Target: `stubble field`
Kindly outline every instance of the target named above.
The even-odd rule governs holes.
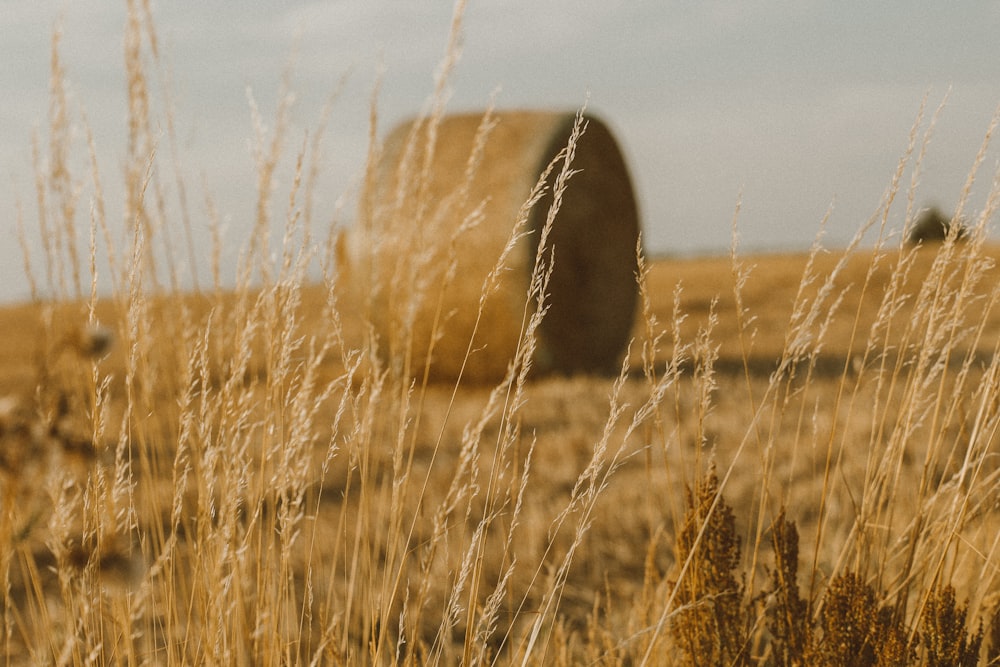
[[[904,250],[659,260],[649,264],[629,362],[620,377],[541,377],[494,387],[408,382],[379,369],[351,303],[330,310],[330,285],[292,284],[265,290],[96,303],[16,306],[0,311],[0,329],[6,342],[2,364],[5,514],[6,644],[8,658],[131,661],[150,657],[168,664],[216,662],[452,662],[464,660],[538,663],[699,662],[705,651],[718,651],[712,663],[792,664],[790,654],[838,665],[836,656],[819,657],[830,638],[821,601],[832,580],[851,572],[870,587],[872,608],[899,609],[899,629],[918,650],[921,613],[934,589],[950,583],[969,606],[969,633],[995,609],[997,376],[993,356],[1000,319],[994,312],[997,250],[989,246],[951,244]],[[774,523],[780,514],[799,531],[797,586],[808,609],[810,647],[777,649]],[[739,603],[737,649],[722,639],[684,639],[682,614],[699,606],[698,596],[730,596]],[[726,517],[736,552],[703,554],[678,542],[715,513]],[[729,575],[733,590],[689,592],[682,583],[699,567]],[[693,514],[691,493],[721,487],[720,503],[705,516]],[[702,633],[722,622],[697,620]]]

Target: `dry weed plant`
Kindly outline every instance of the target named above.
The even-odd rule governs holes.
[[[560,253],[547,240],[563,196],[572,193],[574,148],[585,127],[583,116],[512,224],[509,253],[551,181],[552,202],[538,249],[520,346],[504,379],[494,388],[431,385],[412,348],[417,304],[437,302],[456,272],[426,272],[430,264],[453,268],[460,237],[435,234],[436,206],[458,206],[468,213],[459,235],[474,232],[481,208],[467,193],[495,119],[488,110],[463,175],[446,201],[431,201],[424,188],[461,31],[461,1],[429,111],[409,139],[424,144],[422,164],[404,160],[397,199],[360,205],[409,222],[414,238],[370,238],[372,244],[411,244],[406,262],[371,267],[370,295],[388,290],[389,341],[373,334],[371,304],[342,302],[332,239],[314,239],[312,193],[317,190],[321,131],[284,166],[290,99],[284,91],[270,133],[251,101],[256,173],[256,219],[231,288],[222,274],[217,214],[209,198],[203,216],[213,228],[212,289],[183,292],[182,246],[194,263],[193,226],[169,110],[164,150],[154,109],[170,97],[148,74],[162,67],[149,3],[129,2],[125,44],[128,145],[121,231],[110,219],[92,136],[87,135],[88,179],[76,176],[65,68],[54,35],[48,139],[34,138],[35,198],[43,257],[32,257],[23,210],[18,211],[26,269],[38,315],[33,385],[0,400],[0,639],[7,664],[417,664],[1000,665],[997,581],[1000,466],[996,465],[1000,370],[989,322],[998,295],[987,235],[1000,198],[1000,173],[981,213],[963,211],[996,123],[977,156],[955,218],[970,221],[963,244],[954,233],[936,247],[910,247],[889,231],[900,198],[907,226],[916,221],[915,188],[935,122],[919,116],[880,209],[827,269],[819,241],[809,255],[780,347],[763,374],[755,351],[763,338],[746,292],[755,272],[732,250],[733,314],[713,299],[694,336],[687,336],[682,284],[660,292],[638,247],[641,312],[636,339],[616,378],[529,379],[536,329],[547,311],[547,285]],[[736,319],[741,371],[722,374],[716,330],[722,316]],[[823,352],[847,327],[847,353],[830,374]],[[878,303],[873,319],[843,309],[853,291]],[[377,103],[372,102],[368,179],[379,156]],[[506,252],[482,286],[479,310],[506,272]],[[291,173],[282,215],[277,191],[283,169]],[[450,315],[438,308],[430,330],[444,331]],[[868,257],[865,270],[844,280],[857,257]],[[306,280],[314,262],[324,269],[320,285]],[[89,225],[78,225],[84,198],[90,198]],[[106,264],[111,296],[98,295]],[[273,227],[281,229],[280,248],[271,248]]]

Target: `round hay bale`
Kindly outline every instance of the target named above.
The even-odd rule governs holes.
[[[927,243],[939,243],[945,241],[955,226],[955,240],[963,240],[967,235],[967,228],[962,220],[955,220],[941,211],[937,206],[932,207],[922,210],[911,228],[907,237],[907,242],[911,245],[917,245]]]
[[[385,356],[415,377],[421,375],[430,352],[430,374],[434,379],[488,382],[502,378],[514,356],[526,317],[535,308],[528,295],[538,242],[552,199],[551,186],[559,167],[549,176],[548,194],[529,210],[525,232],[509,250],[498,287],[486,297],[477,329],[476,320],[485,281],[507,248],[519,214],[544,170],[569,141],[575,114],[522,111],[495,113],[483,144],[483,114],[446,115],[436,127],[421,119],[404,123],[391,132],[362,192],[358,226],[337,243],[343,279],[367,308]],[[578,142],[572,168],[580,171],[570,179],[548,240],[555,254],[546,313],[539,330],[533,365],[534,372],[597,373],[615,371],[632,329],[637,298],[636,251],[639,228],[636,201],[622,153],[606,124],[589,115],[585,132]]]

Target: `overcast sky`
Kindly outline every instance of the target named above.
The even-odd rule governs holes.
[[[498,107],[576,109],[589,98],[589,109],[605,118],[618,138],[633,174],[649,249],[654,253],[703,254],[728,250],[732,213],[742,190],[741,237],[745,251],[807,248],[826,210],[834,206],[824,243],[843,246],[877,207],[904,150],[922,98],[929,93],[930,112],[949,94],[924,167],[916,201],[952,210],[1000,98],[1000,58],[995,47],[1000,28],[1000,2],[950,3],[927,2],[673,1],[468,0],[463,42],[449,109],[481,109],[499,87]],[[195,232],[205,235],[202,181],[222,214],[232,257],[239,251],[252,215],[254,174],[248,146],[253,130],[246,92],[249,86],[266,119],[273,118],[280,78],[294,49],[297,53],[293,88],[297,94],[288,160],[345,74],[347,83],[335,105],[327,137],[325,191],[319,202],[319,219],[330,219],[335,201],[355,180],[364,162],[369,101],[379,68],[385,69],[378,102],[383,130],[426,106],[447,39],[453,4],[444,0],[235,3],[175,0],[152,3],[163,55],[171,71],[182,160],[191,182]],[[32,224],[31,132],[46,129],[50,35],[60,16],[64,33],[62,52],[77,120],[84,109],[97,141],[103,180],[113,195],[124,158],[125,87],[122,60],[124,2],[0,0],[0,170],[0,209],[0,301],[28,296],[14,222],[15,197],[19,195]],[[992,150],[973,196],[972,207],[981,207],[997,162]],[[79,224],[87,225],[85,200]]]

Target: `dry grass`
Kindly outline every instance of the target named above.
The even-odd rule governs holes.
[[[161,180],[147,74],[155,31],[145,8],[133,5],[126,43],[131,103],[123,230],[110,223],[95,162],[83,181],[71,171],[62,67],[54,60],[48,143],[36,139],[38,219],[45,244],[42,257],[25,256],[35,303],[0,311],[0,389],[0,638],[8,664],[690,664],[835,665],[996,664],[1000,654],[997,585],[1000,472],[995,451],[1000,422],[996,250],[985,242],[1000,192],[995,183],[984,211],[956,213],[970,224],[964,241],[908,248],[883,225],[900,207],[910,225],[916,217],[913,188],[929,130],[918,120],[907,152],[870,226],[876,247],[790,256],[648,263],[639,255],[641,311],[633,345],[617,377],[527,378],[546,299],[548,273],[535,271],[520,344],[506,377],[494,386],[472,387],[413,381],[411,333],[402,317],[392,346],[380,345],[357,304],[339,302],[332,240],[316,239],[310,226],[314,143],[295,156],[290,191],[274,195],[286,124],[282,105],[273,134],[257,133],[258,217],[231,290],[213,253],[213,287],[184,295],[177,288],[183,246],[171,233],[178,195]],[[554,162],[555,188],[572,188],[571,162]],[[111,275],[110,296],[97,298],[97,275]],[[88,224],[80,224],[82,192],[93,198]],[[504,274],[498,269],[481,286],[484,300]],[[313,262],[325,269],[320,282],[305,279]],[[284,240],[272,248],[273,226],[281,227]]]

